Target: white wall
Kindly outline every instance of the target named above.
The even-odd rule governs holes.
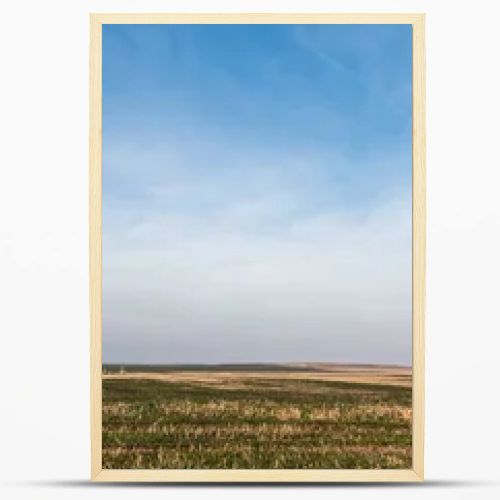
[[[108,497],[160,497],[175,491],[149,487],[143,490],[84,485],[89,475],[88,260],[87,218],[88,42],[88,13],[119,11],[282,11],[284,2],[266,0],[194,2],[45,0],[41,2],[12,1],[2,7],[0,100],[1,131],[0,198],[0,252],[1,412],[0,468],[9,498]],[[409,497],[498,498],[499,485],[490,483],[498,472],[500,442],[498,388],[500,277],[500,205],[499,116],[498,9],[495,1],[316,1],[298,2],[286,1],[288,11],[427,12],[428,100],[428,262],[426,472],[430,484],[411,488],[351,487],[339,492],[320,487],[307,491],[287,488],[233,489],[180,489],[175,495],[211,498],[249,497],[270,493],[280,498],[298,498],[304,494],[326,498],[336,493],[345,498],[397,498],[403,493]]]

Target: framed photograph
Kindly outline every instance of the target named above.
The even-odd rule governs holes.
[[[92,480],[104,481],[253,482],[423,481],[424,409],[425,168],[424,14],[92,14],[90,18],[90,252]]]

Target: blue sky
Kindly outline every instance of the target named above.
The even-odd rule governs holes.
[[[409,363],[411,351],[411,25],[105,25],[103,31],[103,343],[105,361],[130,362],[345,361]]]

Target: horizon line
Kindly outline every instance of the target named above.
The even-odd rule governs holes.
[[[257,362],[207,362],[176,362],[172,363],[166,362],[106,362],[102,361],[102,366],[109,365],[147,366],[224,366],[268,365],[285,366],[316,365],[327,365],[350,366],[392,366],[396,367],[413,368],[412,364],[395,363],[387,362],[340,362],[318,361],[300,361],[278,362],[273,361]]]

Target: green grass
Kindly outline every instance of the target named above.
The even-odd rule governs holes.
[[[169,468],[193,469],[198,468],[266,468],[346,468],[350,469],[411,468],[411,389],[385,385],[314,381],[301,381],[282,378],[271,380],[239,380],[235,388],[210,386],[199,384],[141,380],[103,380],[103,468],[137,468],[154,469]]]

